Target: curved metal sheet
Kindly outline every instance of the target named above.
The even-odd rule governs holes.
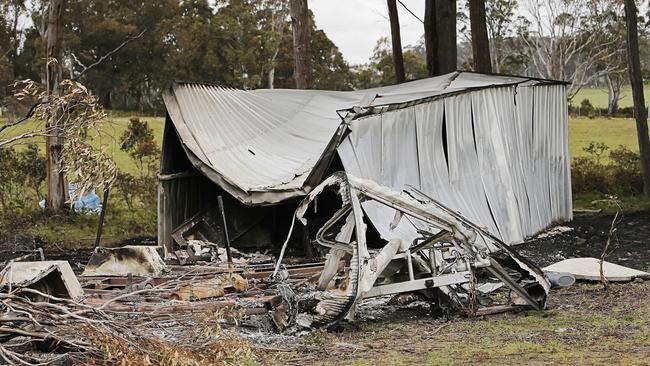
[[[487,75],[465,72],[456,72],[397,85],[366,90],[342,92],[311,90],[264,89],[247,91],[195,83],[177,83],[163,95],[167,110],[191,163],[207,177],[243,202],[250,205],[271,204],[305,194],[321,181],[342,138],[346,127],[337,111],[360,107],[364,108],[405,103],[427,98],[498,86],[545,82],[522,77]],[[401,128],[398,123],[393,128]]]

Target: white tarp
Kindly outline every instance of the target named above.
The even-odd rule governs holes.
[[[350,120],[350,133],[340,145],[338,151],[346,171],[350,174],[399,190],[411,185],[456,210],[472,221],[481,225],[507,243],[517,243],[557,221],[563,221],[572,219],[568,142],[568,121],[565,86],[529,83],[524,85],[482,89]],[[388,207],[366,203],[364,209],[372,222],[385,240],[399,238],[410,241],[417,236],[414,225],[421,225],[414,220],[402,220],[393,231],[389,228],[395,212]]]

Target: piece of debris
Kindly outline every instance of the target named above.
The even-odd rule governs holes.
[[[356,304],[365,298],[419,291],[440,306],[443,301],[466,313],[473,314],[482,304],[499,305],[525,305],[538,309],[544,309],[550,284],[539,268],[529,262],[487,231],[415,189],[403,194],[370,181],[359,179],[340,172],[331,176],[309,194],[298,207],[295,217],[304,221],[308,207],[321,193],[334,189],[342,199],[341,208],[322,226],[316,235],[316,242],[331,251],[318,281],[321,290],[310,289],[306,292],[296,292],[311,306],[298,306],[301,311],[300,322],[314,327],[331,325],[346,317],[353,317]],[[404,232],[385,240],[374,239],[367,233],[370,227],[364,223],[365,207],[387,206],[400,214],[393,214],[394,219],[385,221],[386,227],[375,227],[379,233],[393,232],[389,227],[398,228],[401,221],[413,226],[412,241],[402,240],[410,236]],[[497,279],[514,295],[478,300],[482,293],[475,289],[486,282],[493,283]]]
[[[1,277],[0,287],[9,290],[15,288],[30,288],[38,291],[44,294],[62,298],[70,298],[74,299],[84,295],[84,292],[72,269],[67,261],[39,261],[35,262],[13,262],[8,264],[0,273]]]
[[[175,300],[190,301],[194,301],[209,298],[220,297],[224,296],[227,292],[242,292],[248,289],[248,281],[240,275],[234,274],[226,274],[218,275],[212,278],[201,280],[192,281],[183,285],[168,296]]]
[[[570,273],[564,272],[559,272],[545,271],[544,273],[551,284],[553,288],[564,288],[572,286],[575,283],[576,279],[574,275]]]
[[[551,265],[544,268],[544,271],[555,272],[563,272],[572,274],[576,279],[580,280],[601,281],[600,270],[600,260],[596,258],[571,258]],[[609,281],[631,281],[636,278],[650,278],[650,273],[645,272],[604,261],[603,270],[605,278]]]
[[[534,239],[538,239],[551,237],[559,235],[563,233],[572,231],[574,229],[573,228],[566,226],[556,226],[554,227],[549,229],[545,231],[540,233],[534,237]]]
[[[84,270],[81,276],[126,276],[130,274],[134,276],[159,276],[163,274],[166,269],[166,265],[158,253],[158,247],[150,246],[126,246],[117,248],[96,248]]]

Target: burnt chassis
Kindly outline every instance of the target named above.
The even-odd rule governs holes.
[[[305,214],[310,206],[325,189],[335,189],[342,200],[342,206],[317,232],[315,242],[328,251],[324,268],[316,285],[316,291],[309,291],[312,306],[292,306],[301,323],[311,326],[329,326],[346,317],[353,318],[355,306],[365,298],[419,291],[431,298],[440,306],[440,298],[444,297],[453,306],[473,315],[484,305],[477,301],[477,287],[480,282],[501,281],[507,290],[506,303],[490,308],[511,308],[515,306],[525,306],[539,310],[544,309],[550,285],[540,269],[521,256],[492,234],[442,204],[411,187],[401,193],[371,181],[337,172],[318,185],[301,203],[296,211],[296,218],[306,224]],[[407,220],[417,227],[419,236],[409,244],[397,238],[372,244],[377,248],[368,248],[367,228],[363,205],[367,201],[373,201],[396,210],[389,228],[392,232],[402,220]]]

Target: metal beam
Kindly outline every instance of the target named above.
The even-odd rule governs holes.
[[[366,298],[400,293],[417,291],[419,290],[469,282],[471,277],[469,272],[465,271],[451,274],[447,274],[438,276],[425,278],[409,281],[401,282],[378,286],[374,287],[366,293],[363,297]]]

